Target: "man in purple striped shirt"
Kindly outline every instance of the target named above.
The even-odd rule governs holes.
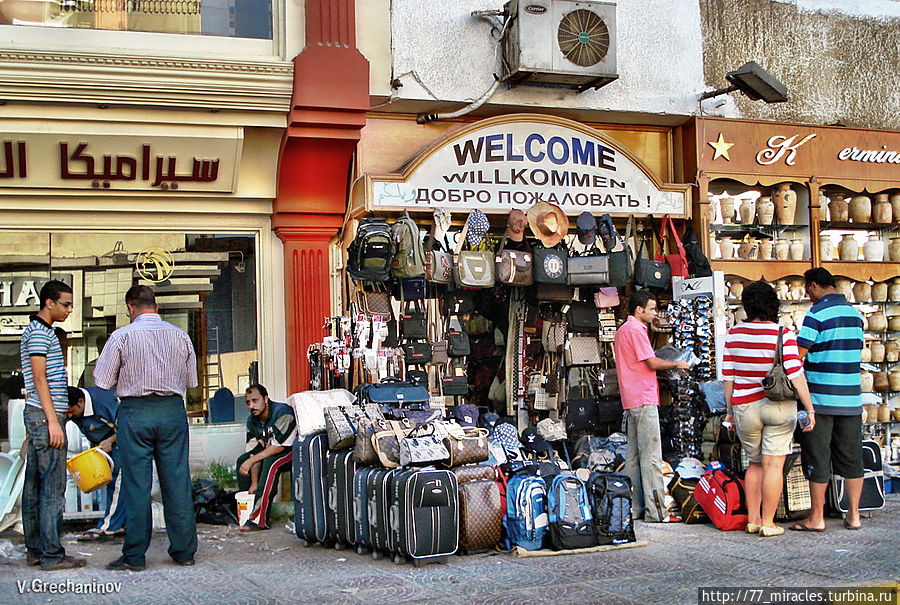
[[[187,388],[197,386],[196,356],[190,339],[184,331],[160,319],[153,291],[148,286],[134,286],[126,292],[125,300],[131,320],[130,324],[112,333],[95,365],[94,380],[98,387],[108,389],[115,387],[120,403],[117,424],[122,470],[122,498],[126,514],[126,534],[121,557],[107,565],[107,569],[140,571],[146,568],[145,555],[151,540],[151,503],[152,461],[156,459],[169,543],[168,555],[179,565],[193,565],[197,542],[188,462],[189,442],[187,418],[183,398]]]

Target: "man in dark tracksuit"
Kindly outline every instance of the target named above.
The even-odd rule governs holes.
[[[286,404],[270,401],[265,386],[255,384],[246,389],[245,398],[250,414],[247,421],[247,451],[237,459],[239,489],[254,494],[254,506],[249,519],[240,529],[246,531],[267,530],[272,501],[276,493],[279,474],[291,471],[292,459],[291,447],[296,437],[296,420],[292,408]]]
[[[99,447],[113,459],[112,480],[106,487],[106,504],[105,513],[96,527],[79,536],[78,541],[107,541],[114,538],[124,536],[125,508],[120,497],[121,489],[119,448],[116,443],[116,418],[118,411],[118,401],[113,390],[107,390],[96,387],[78,388],[69,386],[68,391],[69,403],[67,418],[76,424],[93,447]]]

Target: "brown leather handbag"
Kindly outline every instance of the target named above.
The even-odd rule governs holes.
[[[499,543],[501,537],[503,513],[499,484],[495,481],[495,471],[491,466],[473,465],[456,468],[452,471],[457,477],[459,496],[459,546],[462,553],[485,549],[491,549]]]
[[[407,418],[399,421],[386,420],[382,421],[376,421],[372,437],[372,441],[378,462],[386,468],[395,468],[399,466],[400,460],[400,451],[399,442],[414,428]]]
[[[460,427],[463,429],[451,431],[444,439],[444,443],[450,453],[450,458],[444,463],[449,467],[454,467],[486,461],[489,457],[488,440],[488,430],[480,427]]]

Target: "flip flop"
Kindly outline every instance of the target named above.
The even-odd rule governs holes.
[[[851,525],[844,517],[843,522],[843,524],[846,529],[851,530],[857,530],[861,529],[861,525],[855,526]]]
[[[90,530],[75,539],[79,542],[106,542],[112,539],[113,536],[99,530]]]
[[[821,533],[825,532],[825,528],[813,528],[806,526],[801,523],[795,523],[787,528],[792,531],[807,532],[812,532]]]

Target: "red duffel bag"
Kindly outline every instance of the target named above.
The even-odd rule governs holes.
[[[725,468],[720,469],[713,469],[706,471],[699,481],[694,492],[694,498],[703,509],[717,528],[724,531],[735,530],[743,530],[748,522],[746,499],[742,480],[731,471]]]

